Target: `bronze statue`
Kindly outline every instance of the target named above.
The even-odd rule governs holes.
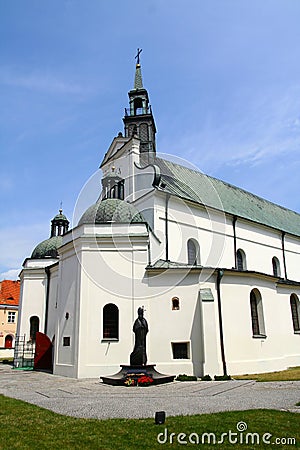
[[[130,356],[130,365],[146,365],[147,361],[146,346],[146,335],[148,332],[148,325],[147,321],[143,316],[144,310],[140,306],[138,309],[138,317],[135,321],[133,327],[133,331],[135,334],[135,345],[133,351]]]

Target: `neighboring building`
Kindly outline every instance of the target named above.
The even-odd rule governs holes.
[[[156,156],[156,129],[147,91],[143,86],[140,63],[136,65],[134,88],[129,93],[129,109],[125,111],[124,124],[125,133],[114,138],[100,166],[103,173],[102,190],[97,201],[87,209],[73,229],[68,231],[68,221],[61,211],[52,221],[51,237],[37,246],[25,262],[20,276],[22,288],[18,333],[34,341],[36,330],[45,333],[53,344],[53,373],[77,378],[105,376],[118,371],[120,364],[128,364],[133,345],[132,327],[139,306],[145,307],[149,330],[147,341],[148,362],[157,364],[158,371],[171,374],[219,375],[225,373],[236,374],[278,370],[300,364],[300,215],[224,182]]]
[[[4,280],[0,282],[0,357],[12,357],[16,333],[18,316],[18,309],[20,293],[20,281]]]

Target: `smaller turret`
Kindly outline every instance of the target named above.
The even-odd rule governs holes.
[[[68,230],[69,222],[65,215],[62,213],[62,209],[60,209],[58,214],[52,219],[51,224],[51,233],[49,239],[42,242],[36,246],[32,253],[31,258],[35,259],[52,258],[58,258],[58,253],[57,249],[61,246],[62,242],[62,237]]]

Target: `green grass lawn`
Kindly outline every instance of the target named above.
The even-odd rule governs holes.
[[[300,448],[300,414],[270,410],[261,410],[230,412],[190,416],[167,417],[165,425],[154,425],[154,419],[114,419],[108,420],[80,419],[59,415],[52,412],[18,400],[0,396],[0,450],[18,449],[61,450],[75,449],[102,450],[150,450],[158,448],[184,448],[188,447],[206,449],[221,449],[234,448],[239,449],[274,448]],[[201,445],[202,433],[215,433],[217,441],[221,439],[222,433],[228,433],[230,429],[238,435],[231,435],[231,440],[238,438],[240,443],[230,444],[227,436],[223,438],[224,443],[215,443],[208,443],[208,437],[205,438],[205,444]],[[190,438],[196,442],[196,432],[200,437],[200,444],[178,444],[177,439],[180,432],[187,435],[180,437],[183,441]],[[247,446],[245,442],[247,433],[257,433],[260,440],[260,445],[251,445],[252,438],[249,434]],[[166,428],[169,443],[163,444],[157,443],[157,434],[162,433],[159,439],[164,440]],[[241,432],[237,431],[238,422],[245,422],[248,430]],[[273,436],[264,436],[271,444],[262,444],[262,438],[265,432]],[[297,444],[287,445],[287,438],[294,438]],[[276,438],[283,439],[280,445],[272,445]],[[175,442],[170,444],[170,433],[175,433],[172,438]],[[257,437],[253,436],[254,442],[257,442]]]
[[[296,367],[292,367],[287,369],[287,370],[268,373],[252,374],[233,376],[234,379],[251,379],[256,380],[261,382],[276,381],[299,381],[300,379],[300,366]]]

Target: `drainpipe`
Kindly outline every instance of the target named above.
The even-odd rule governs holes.
[[[169,244],[168,225],[168,206],[170,195],[168,194],[166,194],[165,211],[165,243],[166,241],[165,248],[165,260],[168,261],[169,261]]]
[[[217,290],[218,310],[219,324],[220,340],[221,354],[223,370],[223,375],[227,377],[227,371],[225,355],[224,341],[223,328],[222,314],[221,307],[221,297],[220,288],[221,280],[224,274],[224,273],[221,269],[217,269]]]
[[[285,241],[284,243],[285,232],[282,232],[281,238],[282,246],[283,259],[284,271],[285,279],[287,279],[287,270],[286,266],[285,249]]]
[[[49,301],[50,282],[50,271],[49,267],[46,267],[45,270],[47,277],[46,297],[45,308],[45,315],[44,330],[44,334],[48,335],[47,334],[48,317]]]
[[[237,217],[235,216],[233,216],[233,222],[232,220],[233,229],[234,247],[234,268],[237,269],[237,250],[236,233],[236,225]]]
[[[146,223],[146,227],[148,234],[148,246],[147,244],[148,250],[148,266],[151,266],[152,265],[151,260],[151,254],[150,237],[150,230],[149,225],[150,224]]]

